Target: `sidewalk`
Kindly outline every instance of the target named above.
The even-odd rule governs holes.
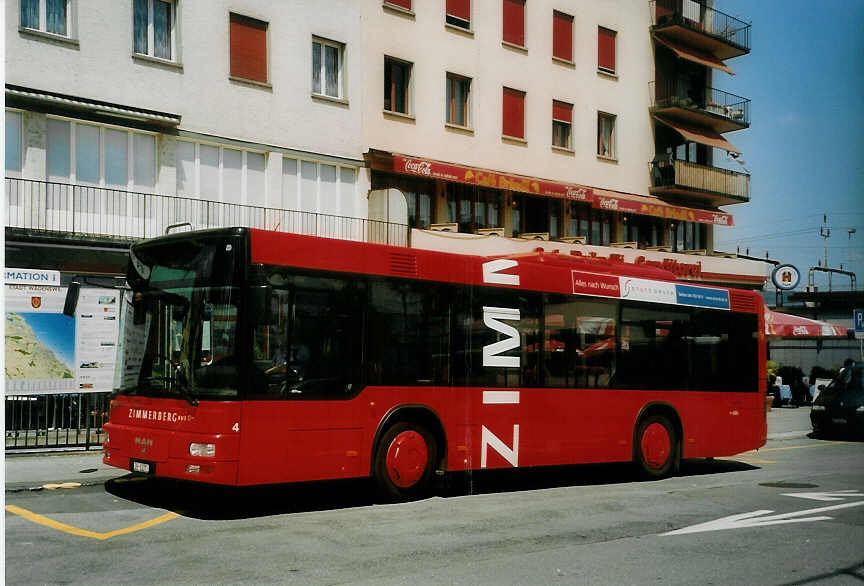
[[[42,489],[45,485],[58,484],[69,482],[84,485],[99,485],[109,480],[126,475],[127,471],[105,465],[101,462],[102,453],[100,449],[88,452],[70,452],[23,454],[7,453],[5,457],[5,492]],[[768,440],[779,440],[805,437],[811,430],[809,415],[810,411],[809,407],[793,408],[784,407],[772,409],[768,414]]]

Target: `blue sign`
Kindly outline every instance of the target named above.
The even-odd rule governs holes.
[[[729,309],[729,294],[727,290],[722,290],[675,284],[677,304],[684,305],[724,309]]]
[[[864,309],[853,309],[853,320],[855,335],[855,339],[864,339]]]
[[[772,273],[772,281],[776,288],[783,290],[791,290],[798,286],[800,279],[800,273],[797,268],[790,264],[784,264],[776,267]]]

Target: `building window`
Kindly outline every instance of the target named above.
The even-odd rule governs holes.
[[[313,37],[312,46],[312,93],[337,98],[343,98],[342,80],[344,44]]]
[[[412,64],[389,57],[385,57],[384,88],[384,111],[406,114],[410,114],[410,93]]]
[[[469,113],[470,109],[470,90],[471,80],[468,78],[449,73],[447,73],[446,80],[446,119],[447,123],[464,127],[470,127]]]
[[[460,232],[470,233],[478,229],[501,227],[502,196],[500,191],[490,189],[486,189],[458,183],[447,183],[447,223],[458,223]]]
[[[571,149],[572,104],[555,100],[553,100],[552,117],[552,144],[554,146],[566,149]]]
[[[134,0],[133,12],[134,16],[134,52],[159,58],[169,60],[173,59],[174,33],[174,3],[162,0]]]
[[[236,14],[230,13],[230,73],[232,77],[264,83],[268,82],[267,47],[267,37],[268,23]]]
[[[615,31],[598,26],[598,70],[608,73],[616,74],[616,38],[617,34]]]
[[[677,224],[670,224],[670,241],[674,251],[691,250],[696,250],[703,249],[706,238],[705,234],[706,228],[703,224],[691,222],[681,222]]]
[[[5,111],[5,168],[7,173],[18,174],[22,168],[22,114],[19,112]]]
[[[384,0],[383,3],[385,5],[392,5],[405,10],[412,11],[412,0]]]
[[[283,157],[282,162],[282,186],[280,207],[287,210],[296,210],[342,216],[356,216],[356,198],[355,194],[356,176],[356,168],[315,161]],[[307,216],[285,216],[284,221],[296,223],[295,230],[314,229],[314,222],[309,222]],[[284,222],[281,228],[290,228]]]
[[[614,159],[617,155],[615,147],[615,130],[616,116],[598,111],[597,128],[597,154],[600,156]]]
[[[217,145],[185,141],[177,141],[176,159],[177,163],[177,195],[211,201],[219,201],[263,206],[267,204],[265,181],[266,154],[257,152],[224,147]]]
[[[46,127],[47,133],[47,177],[49,181],[67,182],[102,186],[118,189],[143,192],[152,192],[155,186],[156,170],[156,135],[129,131],[122,128],[88,124],[52,118],[48,118]]]
[[[435,197],[436,189],[435,182],[392,174],[377,172],[373,172],[372,179],[372,190],[395,188],[402,192],[407,202],[408,214],[408,226],[426,230],[433,221],[433,210],[432,203]]]
[[[471,27],[471,0],[446,0],[446,23],[469,31]]]
[[[503,25],[502,36],[504,42],[523,47],[525,46],[525,0],[502,0],[502,21]]]
[[[525,139],[524,122],[524,114],[525,92],[505,87],[504,86],[503,91],[502,124],[502,133],[505,137]]]
[[[69,25],[70,13],[69,0],[21,0],[21,27],[64,36],[69,36]]]
[[[568,229],[568,236],[584,236],[588,244],[597,245],[608,245],[611,241],[611,214],[605,211],[592,209],[589,204],[576,202],[572,202],[569,216]]]
[[[573,37],[572,39],[573,21],[573,16],[557,11],[553,11],[553,56],[559,59],[566,61],[571,62],[573,58],[572,53]]]

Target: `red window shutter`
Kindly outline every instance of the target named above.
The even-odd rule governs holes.
[[[504,87],[503,91],[502,134],[508,136],[519,138],[524,138],[524,102],[525,94],[524,92]]]
[[[553,119],[563,122],[572,123],[572,104],[567,103],[555,100],[553,100]]]
[[[598,26],[598,67],[613,72],[615,71],[616,58],[615,53],[616,35],[615,31]]]
[[[235,14],[230,14],[230,73],[232,76],[267,83],[267,23]]]
[[[470,22],[470,0],[446,0],[446,10],[447,14]]]
[[[403,8],[407,10],[412,10],[412,0],[383,0],[387,4],[391,4]]]
[[[553,55],[558,58],[569,61],[572,61],[572,39],[573,17],[557,11],[553,11]]]
[[[525,0],[502,0],[503,16],[503,41],[524,47],[524,18]]]

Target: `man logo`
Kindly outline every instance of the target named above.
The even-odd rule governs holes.
[[[33,296],[35,297],[31,297],[31,304],[34,309],[37,309],[41,307],[42,302],[41,297],[37,297]]]

